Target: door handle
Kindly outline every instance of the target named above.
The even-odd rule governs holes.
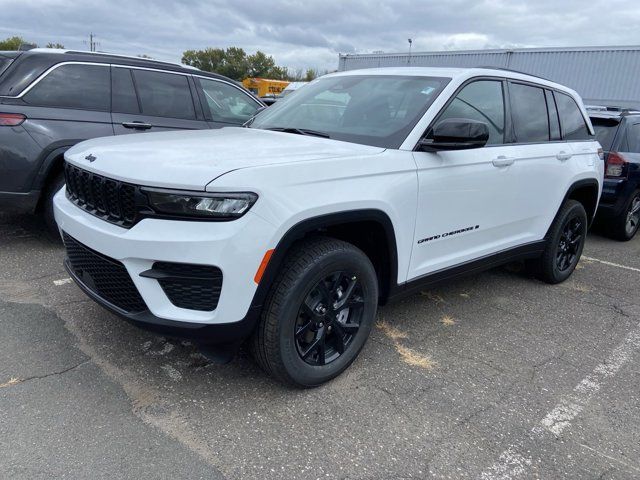
[[[560,151],[556,156],[557,159],[561,161],[565,161],[570,159],[573,155],[564,151]]]
[[[498,157],[492,160],[492,164],[496,167],[505,167],[509,166],[513,164],[516,158],[503,156],[498,156]]]
[[[145,130],[150,129],[154,126],[151,124],[139,121],[133,121],[131,122],[122,122],[122,126],[126,128]]]

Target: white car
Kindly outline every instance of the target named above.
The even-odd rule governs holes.
[[[302,387],[316,386],[340,374],[355,359],[370,333],[378,305],[424,286],[516,260],[525,260],[543,281],[556,284],[570,276],[578,261],[600,196],[603,176],[602,152],[578,94],[550,81],[510,71],[479,69],[393,68],[343,72],[316,79],[290,99],[262,112],[245,127],[206,131],[139,134],[85,141],[66,152],[66,187],[55,196],[55,215],[67,249],[66,267],[79,286],[98,303],[141,326],[207,343],[235,345],[249,338],[258,363],[277,379]]]

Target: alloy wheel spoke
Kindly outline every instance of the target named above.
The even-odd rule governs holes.
[[[318,313],[313,310],[305,301],[302,305],[302,312],[304,313],[311,319],[318,316]]]
[[[308,332],[312,325],[313,325],[313,322],[314,321],[310,320],[303,325],[298,327],[296,330],[295,334],[296,338],[300,337]]]
[[[337,302],[335,306],[334,305],[335,310],[339,310],[343,309],[346,303],[350,301],[354,292],[357,283],[357,279],[354,275],[354,277],[349,279],[349,283],[346,290],[343,294],[342,298]]]
[[[325,306],[330,307],[333,303],[332,299],[332,295],[330,291],[327,287],[324,281],[320,281],[320,282],[317,287],[318,290],[325,304]]]
[[[301,355],[303,360],[305,360],[313,353],[317,350],[318,352],[318,357],[320,360],[320,356],[322,356],[322,364],[324,364],[324,360],[325,354],[324,356],[325,344],[325,335],[323,330],[305,351]]]
[[[339,322],[335,322],[333,325],[333,329],[334,329],[332,337],[334,341],[334,345],[336,349],[340,354],[344,353],[345,347],[345,338],[346,334],[344,330]]]

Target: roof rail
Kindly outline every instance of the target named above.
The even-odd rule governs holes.
[[[146,61],[165,64],[168,65],[178,66],[184,68],[200,70],[196,67],[189,66],[174,62],[159,60],[131,55],[113,53],[97,51],[69,50],[65,49],[36,48],[38,49],[32,49],[31,51],[51,53],[67,54],[83,54],[101,56],[109,56],[113,57],[134,59],[140,61]]]
[[[593,105],[585,105],[585,107],[588,111],[601,112],[619,113],[621,115],[640,114],[640,108],[628,107],[613,106]]]
[[[477,66],[479,67],[474,67],[476,68],[489,69],[521,74],[537,78],[548,81],[552,81],[547,78],[537,75],[526,72],[508,68],[504,67],[490,66]]]

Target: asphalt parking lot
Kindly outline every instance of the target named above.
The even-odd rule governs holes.
[[[640,478],[640,236],[628,243],[619,243],[591,234],[582,261],[571,280],[554,287],[530,279],[516,268],[501,268],[417,295],[379,311],[378,326],[358,360],[341,377],[320,388],[304,391],[285,388],[267,378],[245,352],[227,366],[211,364],[191,344],[161,338],[134,328],[90,302],[68,278],[61,265],[62,249],[46,240],[34,218],[4,216],[0,224],[0,478],[182,478],[375,479],[408,478]]]

